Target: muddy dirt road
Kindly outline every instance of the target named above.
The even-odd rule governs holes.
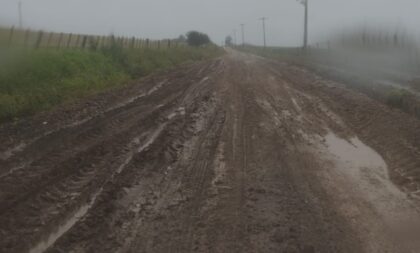
[[[284,63],[280,63],[229,50],[226,56],[215,60],[181,67],[175,70],[148,77],[129,87],[97,96],[89,100],[20,122],[1,126],[0,132],[0,252],[47,252],[259,252],[420,252],[419,238],[420,156],[420,121],[304,69]]]

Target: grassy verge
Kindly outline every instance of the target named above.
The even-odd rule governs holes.
[[[268,47],[264,49],[263,47],[253,46],[248,45],[244,47],[236,47],[236,49],[241,51],[250,53],[264,57],[274,59],[287,61],[294,62],[304,62],[315,59],[321,59],[328,55],[328,49],[311,49],[309,53],[305,53],[301,47]]]
[[[112,88],[122,86],[130,80],[144,76],[158,70],[169,68],[181,63],[206,59],[218,56],[223,53],[221,49],[213,46],[205,48],[192,48],[186,47],[167,49],[141,49],[131,50],[114,47],[98,51],[62,50],[43,49],[37,50],[0,50],[0,122],[8,121],[13,119],[27,116],[50,109],[54,106],[103,91]]]
[[[340,82],[349,88],[365,94],[371,98],[387,105],[392,108],[400,110],[416,117],[420,119],[420,97],[409,91],[409,90],[382,84],[375,82],[376,79],[382,79],[393,78],[392,73],[388,76],[382,74],[378,76],[374,69],[372,71],[368,66],[364,66],[365,71],[358,71],[344,64],[338,60],[331,57],[331,52],[321,49],[311,49],[306,55],[301,49],[293,48],[267,48],[247,46],[246,48],[238,47],[238,50],[262,56],[268,58],[286,61],[301,65],[323,77]],[[418,80],[414,80],[406,85],[415,90],[420,87]],[[319,64],[333,67],[332,69],[320,68]],[[333,68],[338,67],[349,71],[339,72]]]

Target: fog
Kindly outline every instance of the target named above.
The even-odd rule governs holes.
[[[135,36],[154,39],[172,38],[194,29],[208,33],[214,42],[221,43],[227,35],[232,34],[234,29],[238,29],[237,38],[241,43],[240,28],[239,24],[245,23],[246,42],[259,45],[263,44],[262,35],[260,17],[268,17],[267,24],[267,44],[274,46],[296,46],[301,45],[303,30],[303,6],[294,0],[148,0],[22,0],[23,18],[23,27],[63,32],[105,35],[112,33],[118,35]],[[420,28],[420,1],[416,0],[309,0],[309,42],[313,43],[326,40],[331,33],[344,31],[349,28],[363,24],[385,26],[390,30],[405,29],[419,40]],[[7,26],[18,25],[18,0],[0,0],[0,25]]]

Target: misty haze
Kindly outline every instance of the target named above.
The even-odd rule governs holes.
[[[262,0],[203,1],[199,0],[89,0],[2,0],[0,4],[0,253],[116,252],[175,253],[195,252],[232,253],[256,252],[337,253],[418,253],[420,249],[420,3],[414,0]]]

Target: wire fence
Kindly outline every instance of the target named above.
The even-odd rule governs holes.
[[[313,48],[330,49],[336,47],[358,48],[379,49],[389,49],[418,50],[420,47],[420,37],[414,34],[410,34],[407,32],[397,32],[399,31],[391,32],[386,30],[370,29],[365,28],[348,32],[344,32],[341,34],[337,34],[332,36],[326,40],[316,43],[314,43],[310,46]]]
[[[7,28],[5,27],[0,27],[0,45],[4,47],[14,47],[38,49],[42,48],[49,49],[69,49],[92,50],[96,50],[102,48],[108,48],[115,45],[128,49],[152,48],[159,49],[181,47],[186,46],[186,44],[176,39],[155,40],[133,37],[113,36],[115,35],[104,36],[100,36],[80,34],[48,32],[42,30],[36,31],[29,29],[18,29],[14,27]]]

